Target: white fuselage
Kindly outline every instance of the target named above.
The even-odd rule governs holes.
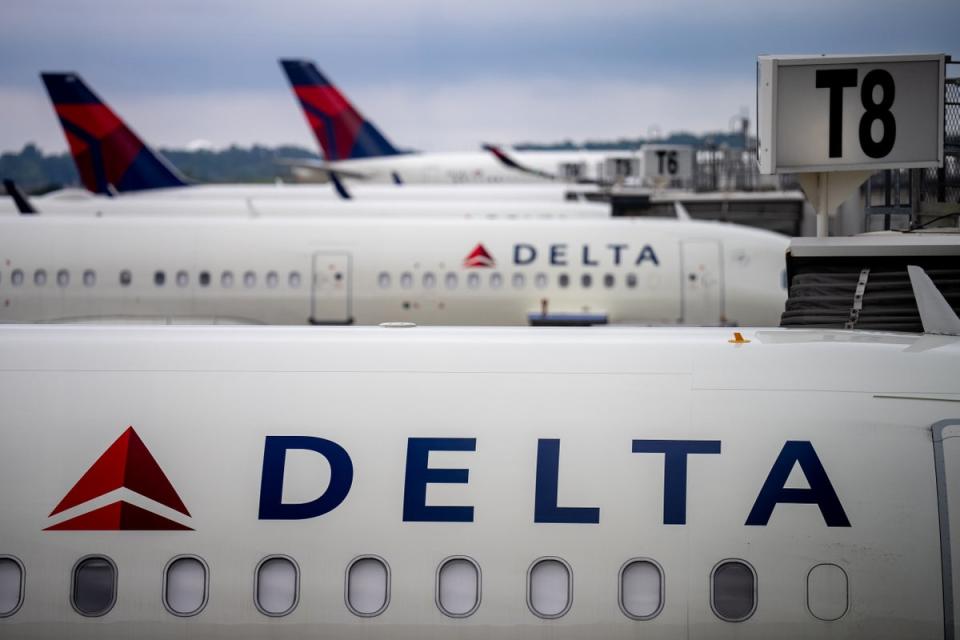
[[[587,314],[613,323],[777,325],[786,294],[782,286],[786,237],[731,224],[650,219],[473,220],[430,218],[246,218],[72,217],[38,215],[0,218],[0,322],[104,321],[125,319],[286,324],[372,324],[394,320],[431,324],[527,324],[530,314]]]
[[[277,639],[604,638],[942,640],[960,590],[960,412],[958,338],[835,331],[743,330],[743,344],[731,344],[727,329],[148,328],[0,327],[0,636],[21,639]]]

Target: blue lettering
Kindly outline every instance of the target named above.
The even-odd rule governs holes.
[[[621,263],[621,252],[628,247],[626,244],[608,244],[606,248],[613,250],[613,262],[615,266],[619,266]]]
[[[599,523],[599,508],[591,507],[557,507],[560,443],[560,439],[538,439],[535,499],[535,523]]]
[[[644,245],[634,265],[639,265],[645,260],[650,260],[654,265],[659,266],[659,261],[653,249],[650,245]]]
[[[432,469],[428,467],[429,451],[476,451],[476,438],[408,438],[403,508],[403,521],[408,522],[473,522],[473,506],[426,506],[426,491],[428,483],[467,483],[469,478],[469,469]]]
[[[719,454],[721,450],[721,441],[715,440],[633,440],[632,449],[633,453],[665,453],[664,466],[664,501],[663,524],[686,524],[687,464],[687,455],[692,454]]]
[[[584,244],[582,249],[583,265],[586,266],[597,266],[598,262],[590,260],[589,249],[589,245]]]
[[[566,246],[564,245],[555,244],[550,246],[550,264],[554,266],[566,266]]]
[[[350,456],[340,445],[332,441],[320,438],[304,436],[267,436],[265,441],[259,510],[259,520],[297,520],[313,518],[326,514],[340,505],[345,499],[352,485],[353,467]],[[325,457],[330,467],[330,482],[323,494],[315,500],[305,503],[285,504],[282,500],[286,452],[291,449],[313,451]]]
[[[514,263],[517,265],[526,265],[532,263],[536,258],[537,252],[534,246],[527,244],[518,244],[514,246]]]
[[[766,526],[776,505],[780,503],[803,504],[817,504],[828,527],[850,527],[851,525],[837,495],[815,450],[810,441],[787,441],[775,462],[749,514],[745,526]],[[798,462],[810,488],[786,488],[785,485],[793,468]]]

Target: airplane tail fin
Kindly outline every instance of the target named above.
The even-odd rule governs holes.
[[[80,177],[88,191],[101,194],[159,188],[184,186],[188,183],[165,159],[146,144],[90,89],[76,73],[45,73],[41,75],[63,129]]]
[[[308,122],[323,151],[328,162],[344,160],[396,155],[401,154],[383,135],[374,124],[365,118],[318,69],[312,61],[298,59],[282,59],[280,63],[286,74]]]

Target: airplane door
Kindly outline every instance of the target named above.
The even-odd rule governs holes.
[[[960,419],[941,421],[933,426],[934,455],[937,485],[939,511],[943,589],[944,621],[944,637],[948,640],[960,640],[960,625],[957,618],[960,613]]]
[[[682,241],[681,248],[682,259],[683,323],[688,324],[717,325],[722,323],[722,307],[723,289],[720,242],[711,240]]]
[[[310,324],[353,324],[351,285],[352,281],[351,272],[352,262],[350,254],[341,252],[316,252],[313,257],[312,298]]]

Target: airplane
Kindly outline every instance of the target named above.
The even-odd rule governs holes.
[[[603,323],[768,325],[777,323],[784,304],[786,236],[725,223],[649,218],[522,220],[409,217],[402,220],[381,217],[199,216],[61,216],[57,215],[0,216],[0,322],[67,322],[108,321],[303,324],[374,324],[391,321],[431,324],[590,324]]]
[[[960,337],[878,331],[597,327],[588,329],[388,327],[343,328],[0,326],[0,508],[0,637],[45,639],[305,638],[605,638],[959,639],[954,613],[960,610],[960,387]]]

